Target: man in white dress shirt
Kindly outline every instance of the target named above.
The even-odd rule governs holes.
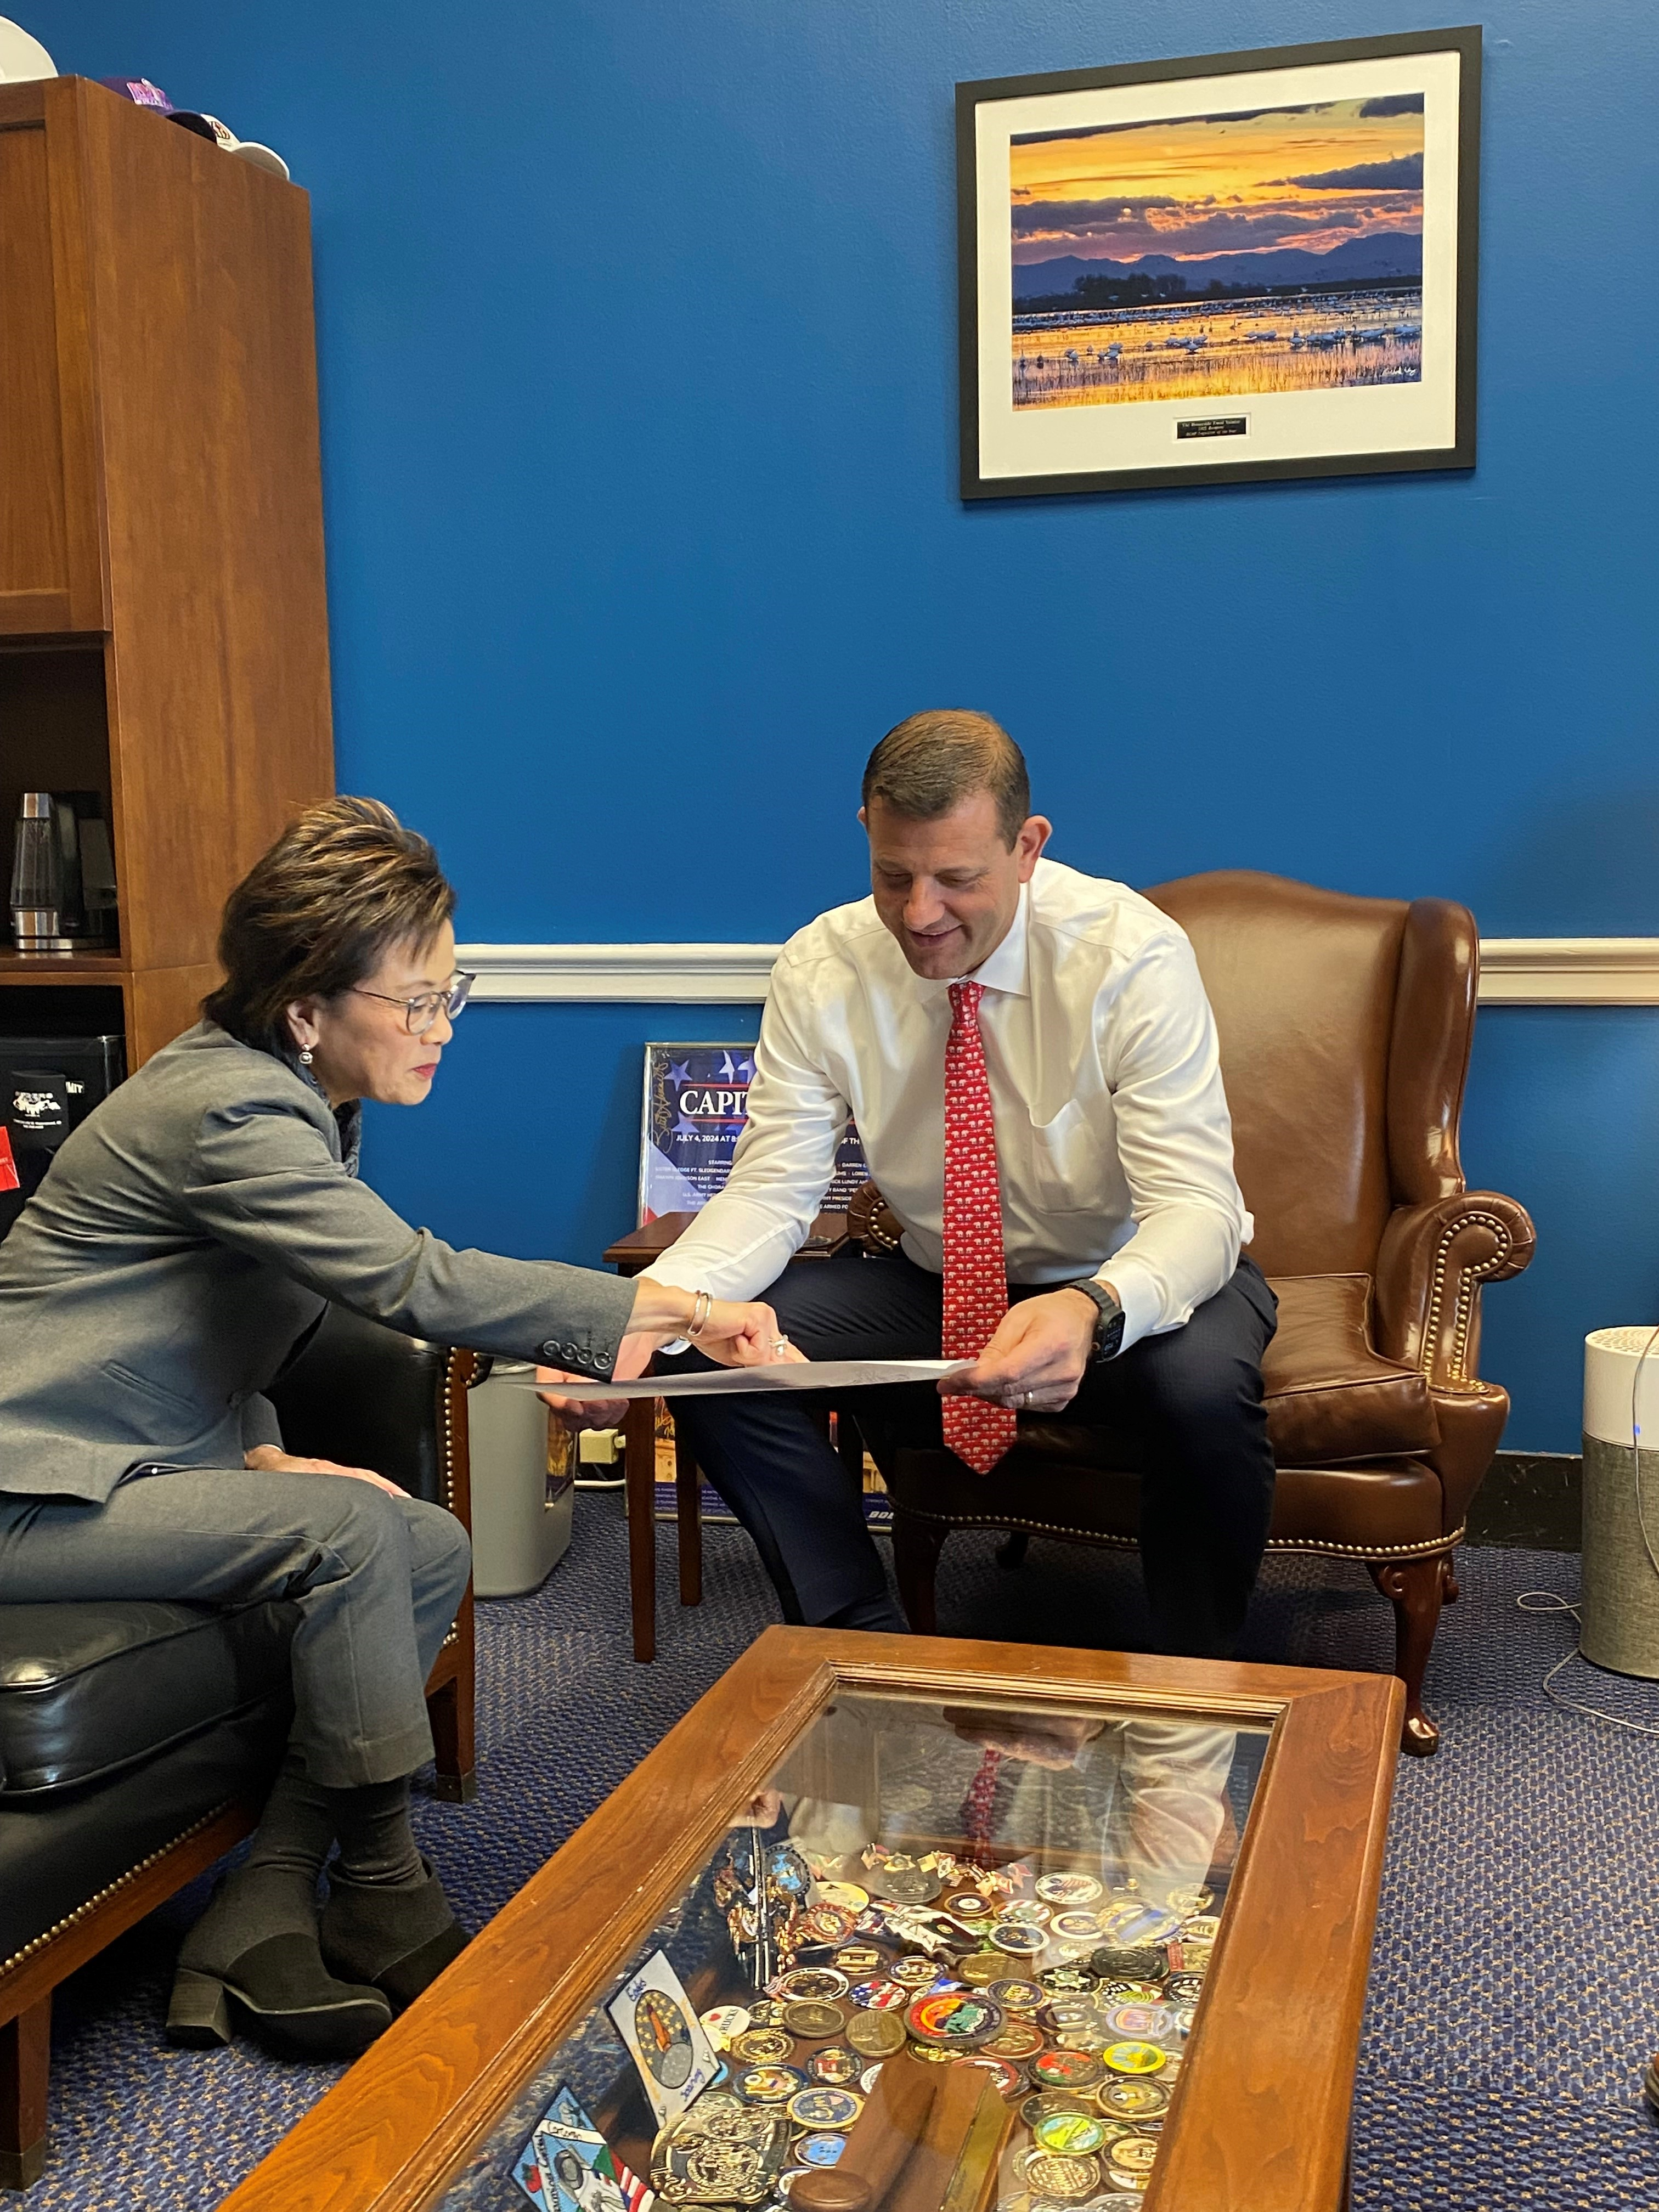
[[[862,786],[873,896],[823,915],[786,944],[771,978],[744,1131],[727,1184],[647,1275],[726,1299],[768,1298],[793,1343],[811,1358],[979,1355],[970,1371],[939,1384],[860,1393],[855,1411],[878,1461],[898,1446],[951,1443],[971,1467],[994,1466],[1025,1409],[1118,1428],[1141,1468],[1143,1565],[1159,1645],[1195,1656],[1224,1656],[1236,1643],[1267,1533],[1274,1474],[1261,1400],[1261,1359],[1275,1327],[1273,1294],[1241,1249],[1254,1232],[1237,1185],[1213,1018],[1187,937],[1171,919],[1131,890],[1042,859],[1052,824],[1032,812],[1020,750],[990,717],[947,710],[909,717],[875,748]],[[902,1627],[853,1486],[800,1398],[777,1395],[676,1403],[697,1460],[758,1545],[789,1620],[866,1628]],[[820,1206],[850,1110],[877,1184],[904,1231],[899,1253],[788,1268]],[[625,1341],[616,1373],[641,1372],[647,1352]]]

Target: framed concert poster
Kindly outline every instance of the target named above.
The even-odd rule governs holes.
[[[1474,466],[1480,30],[1468,27],[960,84],[957,93],[961,383],[961,493],[968,499]]]

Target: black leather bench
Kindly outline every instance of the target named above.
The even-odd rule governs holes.
[[[281,1601],[222,1609],[176,1603],[110,1601],[0,1607],[0,2185],[23,2189],[40,2173],[45,2158],[52,1991],[66,1976],[212,1863],[248,1831],[282,1756],[291,1711],[287,1652],[297,1609]],[[336,1308],[273,1394],[289,1451],[370,1467],[470,1522],[465,1390],[485,1370],[472,1354],[415,1341]],[[428,1684],[441,1795],[472,1796],[473,1624],[471,1592]]]

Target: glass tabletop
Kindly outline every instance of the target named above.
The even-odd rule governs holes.
[[[575,2029],[554,2048],[433,2205],[448,2212],[1048,2212],[1133,2205],[1147,2185],[1226,1905],[1228,1881],[1260,1776],[1269,1730],[1073,1700],[952,1701],[865,1688],[839,1691]]]

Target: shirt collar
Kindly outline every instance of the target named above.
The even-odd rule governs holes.
[[[1030,884],[1022,885],[1016,914],[1003,940],[968,979],[978,983],[986,990],[1015,997],[1029,997],[1028,963],[1029,916]]]

